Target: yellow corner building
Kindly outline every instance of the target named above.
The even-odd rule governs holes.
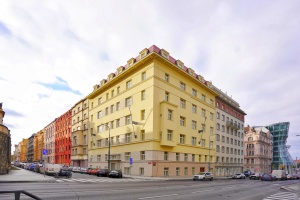
[[[168,52],[154,45],[145,49],[135,58],[131,58],[125,66],[119,67],[115,73],[108,74],[108,78],[95,85],[92,93],[87,96],[89,104],[89,113],[88,162],[89,167],[99,168],[120,169],[125,174],[137,176],[160,177],[189,177],[201,171],[209,171],[213,172],[215,159],[215,137],[208,137],[215,133],[215,98],[217,94],[213,91],[211,82],[205,81],[201,75],[197,75],[193,69],[185,67],[184,63],[171,57]]]

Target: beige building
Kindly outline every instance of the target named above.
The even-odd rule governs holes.
[[[72,109],[72,119],[71,146],[72,150],[71,155],[71,165],[73,166],[88,167],[88,136],[89,138],[88,131],[88,127],[89,123],[88,121],[89,117],[88,110],[88,100],[86,99],[82,99],[82,100],[75,104]]]
[[[20,151],[20,162],[27,162],[27,153],[28,139],[23,139],[20,143],[20,148],[21,146]]]
[[[168,52],[152,45],[149,49],[145,49],[135,58],[131,58],[125,66],[119,67],[115,73],[109,74],[107,79],[94,86],[94,91],[88,95],[89,105],[90,136],[88,140],[89,150],[89,166],[102,168],[121,169],[125,174],[160,177],[167,176],[184,176],[189,177],[200,171],[209,171],[208,166],[210,162],[210,171],[214,171],[215,155],[215,137],[208,137],[215,132],[215,98],[217,94],[212,88],[211,82],[206,81],[202,76],[195,73],[193,69],[185,67],[184,63],[171,57]]]
[[[216,135],[215,133],[216,140],[216,155],[215,176],[231,176],[237,173],[243,173],[244,157],[244,118],[246,114],[242,109],[241,111],[239,104],[225,93],[215,87],[214,88],[218,95],[216,98]]]
[[[256,127],[252,128],[249,126],[245,128],[245,136],[244,141],[245,139],[244,156],[245,157],[244,166],[245,170],[250,170],[252,173],[259,172],[271,173],[271,169],[273,154],[273,136],[267,128],[263,127]]]
[[[37,162],[38,162],[42,161],[43,157],[42,156],[42,150],[44,147],[44,136],[45,130],[43,129],[36,133],[36,135],[34,137],[34,161]]]
[[[48,158],[44,161],[50,163],[55,163],[55,120],[53,121],[45,127],[45,134],[44,141],[45,147],[48,151],[48,155],[43,157]]]

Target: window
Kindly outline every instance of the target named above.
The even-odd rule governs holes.
[[[220,125],[221,124],[217,123],[217,130],[220,130]]]
[[[166,167],[164,169],[164,176],[169,176],[169,169],[170,168]]]
[[[180,99],[180,107],[185,109],[186,105],[186,101],[184,99]]]
[[[120,94],[120,87],[117,87],[117,94]]]
[[[197,97],[197,90],[196,89],[192,89],[192,96]]]
[[[185,135],[181,134],[180,135],[180,144],[185,144]]]
[[[210,113],[210,120],[213,121],[213,117],[214,117],[213,113]]]
[[[126,89],[128,89],[132,87],[132,81],[130,80],[131,81],[127,81],[126,84]]]
[[[202,129],[204,133],[206,129],[206,128],[205,124],[202,124]]]
[[[130,152],[125,152],[125,160],[128,161],[130,160],[131,154]]]
[[[220,135],[218,133],[216,136],[216,141],[220,141]]]
[[[197,126],[197,122],[193,120],[192,121],[192,129],[196,130]]]
[[[97,127],[98,133],[100,133],[104,130],[103,129],[102,125],[98,126]]]
[[[206,116],[206,112],[205,109],[202,109],[202,117],[205,117]]]
[[[110,128],[113,129],[114,129],[114,121],[111,121],[110,124]]]
[[[114,105],[111,105],[111,107],[110,112],[113,113],[114,111]]]
[[[226,143],[230,144],[229,143],[229,137],[226,137]]]
[[[145,140],[145,130],[141,130],[140,133],[141,137],[140,137],[142,141]]]
[[[210,149],[213,148],[213,141],[210,141],[209,146]]]
[[[126,135],[125,133],[125,143],[130,143],[131,141],[131,133],[127,133]]]
[[[145,110],[141,110],[141,120],[145,120]]]
[[[220,148],[222,149],[222,153],[226,152],[225,151],[225,147],[223,146]]]
[[[169,74],[166,73],[165,76],[165,81],[168,82],[169,82]]]
[[[169,109],[168,110],[168,120],[172,120],[172,115],[173,111]]]
[[[218,120],[220,117],[220,113],[218,111],[216,117]]]
[[[116,136],[116,144],[117,144],[121,143],[119,141],[119,136]]]
[[[119,111],[120,107],[120,102],[117,102],[116,105],[116,111]]]
[[[173,135],[173,131],[171,130],[167,130],[167,139],[168,141],[172,141]]]
[[[105,115],[108,115],[109,114],[108,107],[106,107],[105,111]]]
[[[214,103],[214,102],[211,98],[210,101],[210,105],[212,105],[213,107]]]
[[[192,105],[192,113],[195,113],[196,115],[197,111],[197,106],[193,104]]]
[[[114,90],[112,90],[111,93],[111,97],[114,97]]]
[[[145,100],[146,95],[145,97],[146,94],[144,89],[142,92],[141,90],[141,99],[142,101]]]
[[[180,89],[185,91],[186,87],[185,83],[181,82],[180,83]]]
[[[192,137],[192,141],[191,142],[193,146],[196,146],[196,137]]]
[[[100,162],[101,160],[101,155],[97,155],[97,162]]]
[[[203,161],[202,160],[202,158],[200,154],[198,157],[199,158],[199,162]]]
[[[105,141],[105,146],[108,146],[109,145],[108,138],[106,138]]]
[[[206,101],[206,96],[202,94],[201,96],[201,100]]]
[[[192,174],[195,174],[195,167],[192,167]]]
[[[165,101],[168,102],[169,100],[169,92],[165,92]]]
[[[201,147],[205,147],[205,140],[203,138],[201,141]]]
[[[129,115],[125,117],[125,121],[126,125],[127,125],[132,123],[131,115]]]
[[[141,76],[142,81],[146,79],[146,72],[143,72]]]
[[[129,97],[125,99],[125,106],[128,107],[132,105],[132,97]]]
[[[98,103],[99,105],[102,104],[102,97],[98,99]]]
[[[144,168],[139,168],[139,173],[140,175],[144,175]]]
[[[176,176],[180,176],[180,168],[178,167],[176,167]]]
[[[188,161],[188,154],[186,152],[184,155],[184,161]]]
[[[87,143],[87,137],[88,136],[84,135],[84,142],[85,146]]]
[[[216,152],[220,152],[220,146],[218,145],[216,145]]]
[[[120,127],[120,119],[116,119],[116,128]]]
[[[107,93],[106,96],[106,100],[110,99],[109,98],[109,93]]]
[[[195,154],[192,154],[192,162],[195,162]]]
[[[222,121],[225,121],[225,115],[222,115]]]
[[[176,161],[179,161],[180,159],[180,153],[176,153]]]
[[[140,160],[145,160],[145,151],[141,151],[140,154]]]
[[[222,132],[225,132],[225,127],[226,126],[222,125]]]
[[[184,175],[188,175],[188,168],[186,166],[184,169]]]
[[[168,152],[164,152],[164,160],[168,160]]]
[[[210,127],[210,134],[213,134],[213,127]]]
[[[97,140],[97,147],[101,147],[101,141],[103,140]]]
[[[181,126],[185,126],[185,117],[180,116],[180,124]]]

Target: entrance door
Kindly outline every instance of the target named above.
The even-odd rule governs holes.
[[[111,163],[111,170],[116,170],[116,163]]]
[[[200,172],[205,172],[205,168],[204,167],[200,167]]]

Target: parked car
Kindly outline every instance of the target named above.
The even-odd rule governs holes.
[[[96,175],[99,170],[98,168],[88,168],[87,173],[87,174],[92,175]]]
[[[247,177],[249,177],[251,175],[251,171],[244,171],[244,175]]]
[[[80,173],[83,174],[87,174],[87,168],[82,168],[84,167],[80,168]]]
[[[201,172],[193,176],[193,181],[200,180],[204,180],[202,181],[207,180],[213,181],[211,180],[213,180],[213,176],[211,172]]]
[[[75,173],[80,173],[80,167],[73,167],[72,172]]]
[[[231,178],[236,179],[244,179],[247,177],[242,173],[238,173],[232,176],[234,177]]]
[[[261,177],[261,181],[276,181],[277,180],[276,176],[275,176],[271,174],[263,174]]]
[[[257,173],[250,175],[249,179],[250,177],[250,179],[259,180],[264,173],[260,172],[257,172]]]
[[[75,166],[69,166],[68,169],[68,171],[72,171],[74,167]]]
[[[40,173],[40,168],[44,166],[41,164],[36,164],[34,170],[35,172]]]
[[[33,171],[34,171],[35,167],[36,164],[33,163],[29,165],[28,170]]]
[[[105,176],[106,177],[110,171],[107,169],[102,169],[98,170],[98,171],[96,175],[99,177],[100,176]]]
[[[287,178],[285,170],[273,170],[272,173],[272,175],[276,176],[277,180],[287,180]]]
[[[62,165],[61,164],[57,164],[45,163],[43,167],[40,168],[40,172],[43,173],[45,173],[47,175],[55,175],[55,174],[59,173],[60,169],[62,169]]]
[[[71,178],[72,176],[72,172],[71,172],[67,170],[60,169],[58,173],[55,174],[56,179],[57,178],[61,176],[63,176],[67,178]]]
[[[296,174],[292,174],[294,180],[295,179],[299,179],[299,176]]]
[[[108,173],[108,177],[111,178],[122,178],[122,171],[120,170],[112,170],[112,171]]]

